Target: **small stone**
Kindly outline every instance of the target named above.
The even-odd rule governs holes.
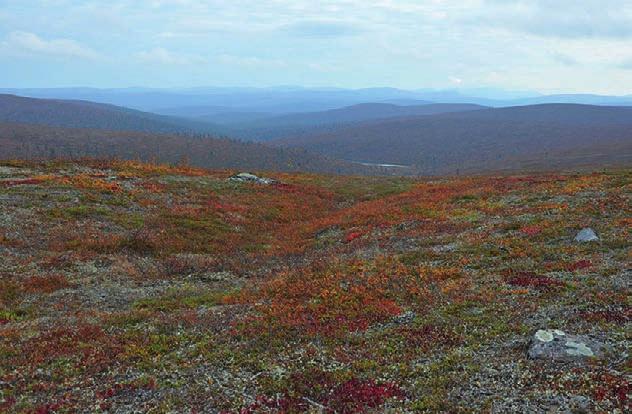
[[[416,316],[415,312],[411,311],[406,311],[401,314],[395,317],[393,321],[396,324],[407,324],[413,321]]]
[[[584,228],[576,235],[575,240],[577,242],[588,242],[597,241],[601,240],[599,238],[593,229],[589,228]]]
[[[233,273],[224,271],[219,272],[206,272],[201,274],[197,276],[200,280],[207,282],[230,281],[238,278]]]
[[[569,403],[572,413],[580,414],[581,413],[588,413],[590,409],[590,399],[584,396],[574,396],[570,399]]]
[[[430,249],[435,253],[448,253],[453,252],[458,249],[458,244],[456,243],[451,243],[449,244],[434,246]]]

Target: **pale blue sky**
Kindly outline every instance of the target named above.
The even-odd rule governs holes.
[[[358,87],[389,86],[404,88],[456,88],[494,87],[545,92],[589,92],[613,94],[632,94],[632,0],[532,0],[526,1],[482,0],[293,0],[100,0],[0,0],[0,87],[40,87],[73,86],[116,87],[262,86],[283,85]]]

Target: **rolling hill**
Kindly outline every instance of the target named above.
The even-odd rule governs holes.
[[[341,159],[378,164],[387,163],[409,165],[424,174],[452,174],[458,172],[476,172],[497,170],[556,169],[627,164],[632,163],[632,107],[607,107],[567,104],[548,104],[483,110],[371,122],[323,134],[282,139],[273,143],[287,147],[300,147]]]
[[[554,103],[585,104],[592,105],[617,106],[632,106],[632,96],[612,96],[589,94],[557,94],[555,95],[549,95],[510,100],[501,102],[501,106],[526,105]]]
[[[205,133],[218,134],[222,132],[220,127],[206,122],[163,116],[112,105],[83,101],[29,98],[5,94],[0,96],[0,122],[10,122],[76,128],[82,128],[125,131],[124,130],[157,133]]]
[[[185,118],[222,125],[231,125],[246,122],[250,122],[272,117],[279,114],[264,112],[251,112],[224,106],[181,106],[183,107],[166,108],[157,110],[154,112],[162,115]]]
[[[213,169],[224,168],[265,171],[303,171],[339,174],[389,174],[388,169],[378,169],[331,159],[299,149],[275,148],[256,143],[247,143],[226,139],[203,138],[181,135],[163,135],[138,132],[112,131],[51,127],[36,125],[0,123],[0,159],[51,159],[55,158],[72,159],[89,157],[96,158],[139,160],[174,164],[184,162],[193,166]]]
[[[335,131],[337,129],[362,122],[393,118],[439,114],[483,109],[483,106],[471,104],[425,104],[406,106],[383,103],[365,103],[326,111],[290,114],[267,118],[232,126],[232,134],[238,137],[258,141],[264,141],[275,139]]]

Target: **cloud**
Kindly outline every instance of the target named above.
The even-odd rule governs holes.
[[[144,63],[156,63],[168,65],[189,65],[206,63],[207,60],[203,57],[198,55],[194,55],[175,53],[161,47],[152,48],[154,49],[139,52],[137,55],[138,60]]]
[[[287,67],[287,63],[283,60],[275,59],[267,59],[251,56],[243,57],[245,56],[236,56],[227,54],[219,55],[217,59],[219,63],[228,65],[246,67],[262,68],[263,67],[282,68]]]
[[[352,36],[362,32],[362,30],[356,25],[348,22],[330,21],[307,20],[297,22],[281,27],[281,31],[294,36],[310,38],[335,38],[339,37]]]
[[[575,66],[579,64],[579,62],[574,58],[564,53],[558,52],[554,52],[551,56],[554,61],[566,66]]]
[[[450,76],[449,79],[450,83],[452,83],[454,85],[459,85],[463,83],[463,80],[460,78],[454,76]]]
[[[543,37],[573,38],[612,38],[623,39],[632,37],[632,8],[629,1],[613,0],[554,0],[535,0],[510,2],[498,0],[486,0],[483,8],[479,10],[480,19],[469,19],[471,24],[477,22],[494,27],[498,27],[513,31],[520,31]]]
[[[623,61],[619,63],[618,68],[626,70],[632,70],[632,58],[628,58],[630,59],[623,60]]]
[[[20,31],[15,31],[8,34],[4,40],[0,42],[0,54],[5,54],[17,56],[35,56],[42,55],[69,58],[76,58],[92,60],[98,60],[103,57],[92,49],[70,39],[56,39],[46,40],[33,33]]]
[[[27,69],[28,61],[3,57],[2,80],[6,85],[54,82],[69,84],[78,82],[80,70],[65,63],[103,56],[87,79],[95,85],[161,84],[171,81],[193,86],[210,78],[229,84],[267,85],[293,83],[362,87],[383,84],[405,88],[453,88],[465,85],[548,90],[570,90],[620,93],[632,84],[632,0],[378,0],[374,2],[363,0],[203,0],[114,0],[107,2],[92,0],[0,0],[0,56],[39,56],[52,75],[46,79]],[[114,61],[125,62],[125,72],[111,71]]]
[[[314,71],[324,73],[333,73],[338,71],[338,68],[334,65],[330,64],[316,63],[307,63],[307,68]]]

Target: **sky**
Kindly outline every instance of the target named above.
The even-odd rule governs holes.
[[[261,86],[290,85],[355,88],[388,86],[409,89],[427,88],[446,89],[496,88],[556,93],[632,94],[632,1],[624,0],[323,0],[0,0],[0,87],[130,87]]]

